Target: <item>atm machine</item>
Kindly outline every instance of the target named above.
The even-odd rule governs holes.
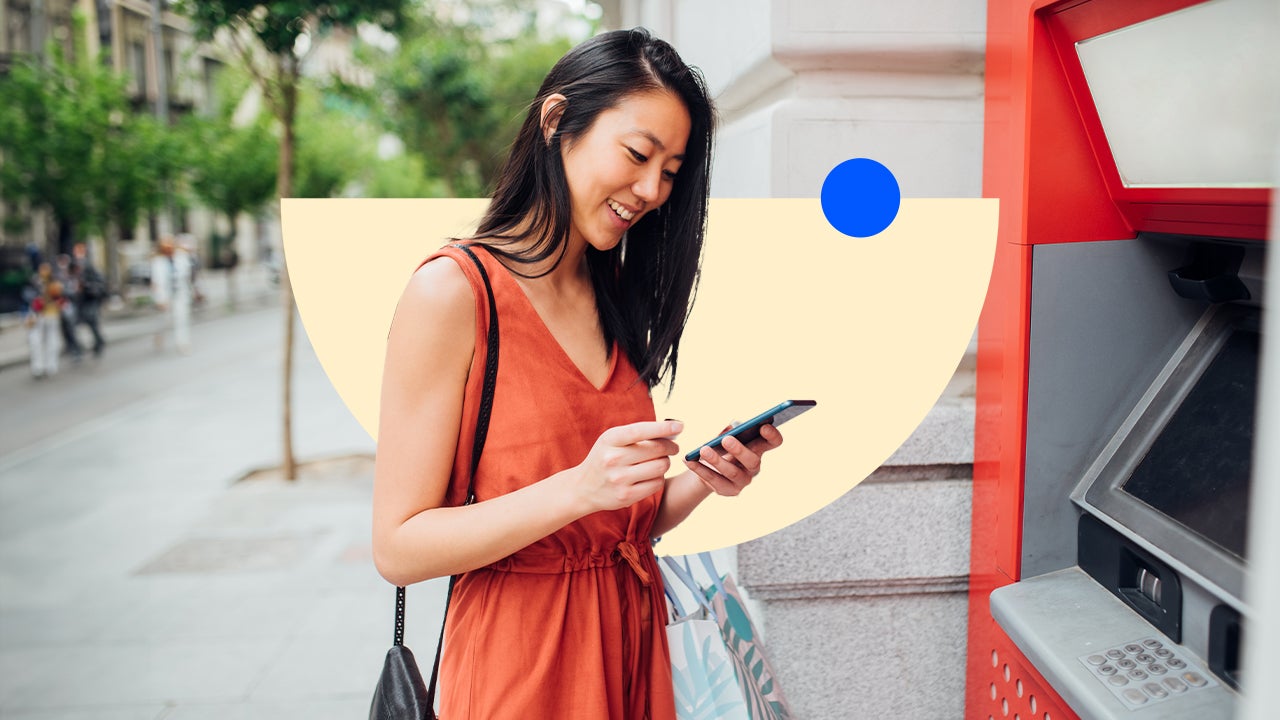
[[[1263,270],[1280,119],[1276,44],[1280,23],[1276,0],[989,0],[983,195],[1001,199],[999,248],[979,331],[966,717],[1053,720],[1072,718],[1192,719],[1231,718],[1254,678],[1241,670],[1241,648],[1249,629],[1247,536],[1262,316],[1268,302]]]

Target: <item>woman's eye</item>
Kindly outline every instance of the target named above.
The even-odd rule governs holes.
[[[664,177],[669,180],[674,180],[677,173],[673,171],[663,171]]]
[[[634,160],[641,163],[647,162],[648,158],[638,152],[634,149],[628,148],[629,151]]]

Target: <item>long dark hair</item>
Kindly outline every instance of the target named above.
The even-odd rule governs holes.
[[[546,77],[515,140],[476,236],[498,255],[520,264],[537,263],[555,256],[554,268],[562,260],[568,245],[571,205],[560,146],[587,133],[601,112],[614,107],[630,95],[660,89],[669,91],[682,100],[690,116],[691,124],[685,155],[666,203],[642,217],[615,248],[603,252],[589,246],[586,255],[606,344],[611,348],[615,339],[648,387],[653,388],[665,378],[673,383],[678,359],[678,347],[696,291],[706,220],[715,115],[703,77],[698,70],[685,64],[671,45],[641,28],[603,33],[580,44],[559,60]],[[545,99],[558,92],[567,98],[547,114],[546,123],[558,120],[554,132],[547,141],[541,110]],[[532,239],[534,243],[518,251],[505,249],[516,243]]]

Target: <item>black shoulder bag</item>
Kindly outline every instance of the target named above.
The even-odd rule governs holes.
[[[369,720],[435,720],[434,703],[444,630],[442,625],[429,685],[424,680],[411,650],[403,644],[405,602],[405,587],[397,587],[394,643],[387,653],[371,706]],[[475,499],[475,474],[485,441],[493,402],[498,364],[498,319],[493,293],[487,273],[477,256],[466,245],[454,245],[469,256],[475,264],[484,283],[489,306],[489,322],[483,387],[471,457],[468,489],[465,504],[472,504]],[[445,610],[445,620],[457,576],[451,576]]]

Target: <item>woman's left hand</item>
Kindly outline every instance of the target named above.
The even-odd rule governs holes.
[[[699,460],[685,461],[690,470],[702,480],[703,484],[719,495],[737,496],[761,470],[761,458],[764,453],[780,446],[784,440],[781,434],[773,425],[763,425],[759,437],[747,445],[730,436],[725,438],[719,452],[707,447],[702,448]]]

